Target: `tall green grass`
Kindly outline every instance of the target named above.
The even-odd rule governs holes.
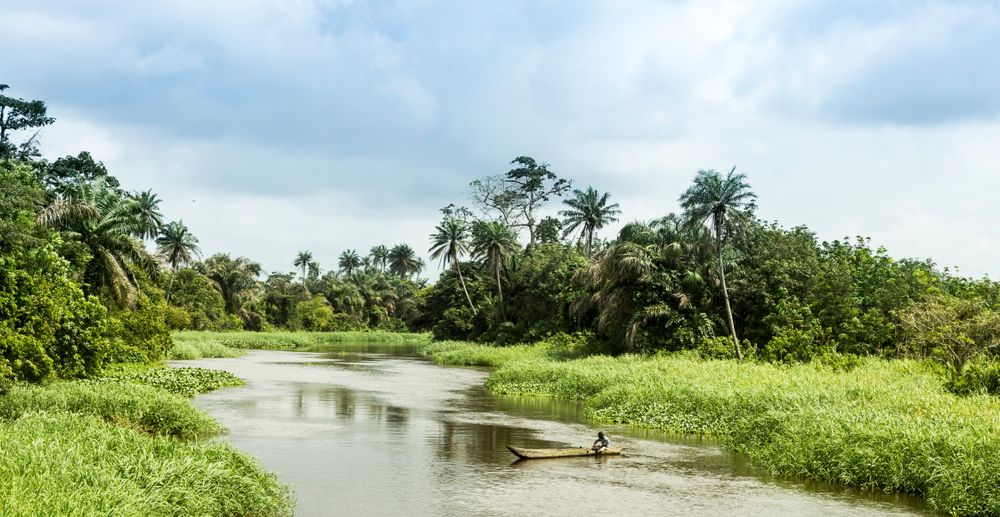
[[[12,421],[0,421],[0,513],[6,516],[79,515],[135,515],[274,516],[291,515],[292,499],[289,490],[261,468],[257,461],[226,444],[202,444],[182,442],[164,436],[153,436],[106,422],[96,416],[84,416],[65,413],[30,413]]]
[[[459,341],[442,341],[433,343],[421,349],[421,353],[431,357],[439,364],[461,366],[479,366],[496,367],[509,362],[549,358],[551,348],[543,344],[525,345],[515,345],[500,347],[488,346]]]
[[[930,507],[946,513],[964,515],[1000,515],[1000,399],[986,395],[959,397],[946,390],[945,380],[933,366],[911,361],[891,361],[869,358],[847,372],[817,364],[781,365],[700,359],[688,356],[645,357],[629,356],[614,358],[602,356],[555,362],[541,346],[518,352],[465,344],[431,354],[448,365],[468,361],[499,366],[486,383],[496,393],[538,395],[583,400],[590,415],[597,420],[680,432],[719,435],[730,448],[743,453],[773,472],[809,477],[877,490],[903,491],[923,495]]]
[[[216,344],[232,349],[255,349],[280,350],[316,347],[335,344],[382,344],[423,345],[431,342],[431,334],[380,332],[291,332],[287,331],[273,332],[224,332],[180,331],[172,334],[176,347],[181,346],[184,354],[188,352],[187,347],[197,347],[201,350],[207,350]]]
[[[14,421],[27,414],[42,411],[93,416],[108,422],[135,429],[151,434],[189,438],[216,434],[222,431],[222,427],[204,412],[196,408],[186,399],[153,387],[129,383],[89,381],[72,381],[68,382],[58,382],[46,387],[18,385],[0,398],[0,421]]]
[[[167,353],[168,359],[179,360],[192,360],[206,358],[229,358],[238,357],[244,354],[244,350],[230,347],[214,341],[196,341],[177,343],[175,338],[175,344]]]

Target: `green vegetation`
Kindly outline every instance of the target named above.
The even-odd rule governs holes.
[[[263,274],[259,262],[219,252],[201,260],[197,237],[180,221],[166,223],[155,192],[128,190],[86,151],[50,162],[41,159],[33,137],[15,143],[16,134],[53,123],[43,102],[0,95],[5,118],[0,126],[0,391],[17,419],[2,425],[27,425],[32,411],[73,411],[157,433],[160,425],[179,435],[205,432],[180,416],[164,417],[129,397],[128,390],[158,400],[166,394],[140,382],[187,395],[237,382],[223,373],[115,368],[116,363],[155,364],[164,358],[233,357],[246,348],[305,349],[335,343],[427,345],[432,337],[445,341],[425,351],[446,364],[500,366],[489,382],[493,390],[586,399],[595,417],[682,431],[722,434],[732,446],[775,470],[864,486],[922,493],[936,508],[955,513],[1000,513],[996,504],[994,395],[1000,394],[1000,282],[962,277],[927,260],[898,259],[863,238],[821,241],[805,226],[786,227],[756,218],[756,197],[745,174],[700,170],[679,200],[683,212],[627,224],[607,240],[598,233],[622,214],[610,195],[590,186],[580,190],[532,157],[518,156],[507,173],[476,179],[469,186],[472,208],[450,204],[431,235],[429,253],[445,270],[433,285],[418,277],[426,265],[409,244],[374,245],[366,257],[347,249],[337,259],[338,270],[325,271],[309,250],[289,255],[291,271]],[[99,382],[60,383],[30,396],[22,384],[97,377],[107,368],[113,373]],[[67,423],[39,417],[39,429],[52,430]],[[477,347],[454,340],[498,343],[508,348]],[[569,192],[560,212],[551,205]]]
[[[261,332],[257,333],[245,332],[231,333],[181,331],[173,333],[173,338],[178,347],[196,347],[200,350],[212,350],[221,346],[227,349],[224,353],[228,354],[234,351],[239,354],[244,349],[255,349],[278,350],[315,347],[330,344],[353,344],[364,345],[376,343],[381,344],[420,345],[429,343],[431,339],[430,334],[381,332]],[[229,355],[219,355],[219,357],[229,357]]]
[[[174,340],[176,344],[168,352],[168,358],[176,360],[191,360],[205,358],[227,358],[238,357],[244,354],[242,350],[229,347],[216,341],[194,340],[189,340],[182,342],[175,337]]]
[[[287,487],[280,484],[274,475],[262,470],[257,461],[226,444],[185,443],[169,437],[148,435],[135,430],[108,423],[94,416],[81,416],[62,413],[31,413],[12,421],[0,421],[0,480],[0,503],[5,515],[31,516],[42,515],[237,515],[273,516],[291,515],[291,496]]]
[[[167,368],[163,367],[143,368],[131,368],[123,367],[107,374],[102,380],[112,380],[118,382],[143,384],[164,390],[170,393],[187,397],[192,397],[196,394],[215,390],[222,387],[239,386],[244,384],[240,378],[226,371],[187,367],[181,368]]]
[[[13,421],[25,415],[40,411],[69,413],[96,416],[106,421],[153,434],[188,438],[216,434],[221,431],[219,425],[206,414],[192,406],[185,398],[151,387],[132,383],[84,380],[80,381],[57,382],[45,387],[25,386],[16,386],[0,398],[0,420]]]
[[[966,515],[994,515],[1000,512],[1000,471],[994,467],[1000,456],[1000,401],[989,395],[961,397],[948,392],[940,366],[908,360],[889,361],[872,357],[853,362],[830,356],[823,361],[791,366],[756,362],[741,364],[732,360],[705,360],[689,354],[649,357],[626,355],[619,357],[596,356],[566,361],[553,360],[552,345],[493,347],[464,343],[433,345],[427,352],[442,363],[499,366],[486,383],[496,393],[550,396],[583,401],[590,415],[598,421],[625,423],[679,432],[718,435],[731,447],[776,473],[805,476],[871,489],[904,491],[923,495],[931,507],[946,513]]]

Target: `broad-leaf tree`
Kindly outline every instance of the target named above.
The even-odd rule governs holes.
[[[728,326],[738,358],[742,361],[742,353],[735,328],[726,281],[723,253],[727,240],[752,220],[752,213],[755,207],[756,196],[747,182],[744,174],[738,173],[734,167],[724,176],[715,170],[700,170],[695,177],[693,185],[679,198],[688,224],[695,225],[708,224],[714,232],[720,279]]]
[[[36,143],[37,129],[53,123],[55,119],[47,115],[47,109],[44,102],[40,100],[27,100],[6,96],[2,92],[8,89],[8,85],[0,83],[0,158],[10,158],[16,156],[23,158],[30,158],[39,155]],[[10,141],[11,132],[36,129],[35,133],[20,145],[16,145]]]
[[[537,210],[553,196],[560,196],[571,188],[571,181],[564,179],[558,178],[556,174],[548,170],[548,164],[538,164],[533,158],[525,156],[516,157],[511,163],[516,166],[506,174],[506,181],[514,186],[521,196],[522,200],[519,207],[524,217],[525,224],[529,232],[529,246],[534,245],[536,239],[535,232],[537,221],[535,217]]]

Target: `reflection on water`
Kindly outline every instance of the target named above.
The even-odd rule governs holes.
[[[184,361],[184,365],[230,370],[248,381],[246,387],[226,389],[197,397],[195,401],[231,430],[222,438],[256,457],[296,489],[298,515],[568,515],[909,515],[923,513],[919,500],[908,496],[866,493],[815,482],[804,482],[767,476],[742,459],[721,449],[715,440],[616,426],[600,426],[616,443],[626,446],[626,456],[517,461],[504,447],[509,444],[532,448],[589,445],[597,428],[586,421],[579,404],[541,398],[494,396],[481,387],[487,373],[483,370],[441,367],[414,357],[414,350],[373,345],[363,347],[329,348],[320,353],[253,351],[243,358]]]

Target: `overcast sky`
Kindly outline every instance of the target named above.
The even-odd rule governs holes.
[[[623,209],[623,221],[650,219],[678,209],[677,199],[699,169],[739,167],[759,196],[760,216],[790,226],[806,224],[824,240],[864,234],[899,257],[931,258],[942,265],[957,265],[966,275],[1000,277],[1000,223],[996,217],[1000,172],[1000,2],[763,1],[759,2],[526,1],[146,0],[141,2],[2,0],[0,79],[14,96],[45,100],[57,122],[40,135],[47,158],[89,150],[130,188],[159,192],[167,219],[182,219],[199,238],[205,254],[224,251],[257,259],[268,270],[289,270],[296,251],[310,249],[325,268],[333,268],[341,250],[406,242],[423,254],[442,205],[467,202],[466,185],[474,178],[505,172],[516,155],[531,155],[578,186],[608,191]]]

